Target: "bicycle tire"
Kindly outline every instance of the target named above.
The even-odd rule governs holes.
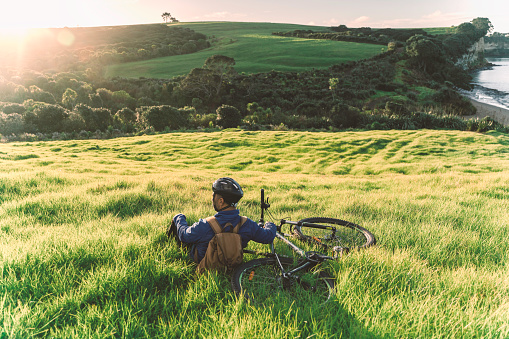
[[[304,222],[332,226],[336,227],[336,233],[330,230],[301,226],[294,226],[294,232],[298,238],[311,242],[326,248],[340,248],[345,254],[352,250],[365,248],[376,244],[376,240],[373,234],[365,228],[354,223],[339,219],[322,217],[301,219],[300,222]]]
[[[235,269],[232,275],[232,288],[238,295],[242,295],[252,302],[262,303],[269,302],[273,303],[277,299],[282,298],[293,301],[303,301],[307,303],[312,302],[324,303],[330,299],[334,293],[334,280],[319,264],[310,269],[299,271],[290,279],[283,278],[276,258],[263,258],[261,259],[255,259],[242,264]],[[297,267],[300,263],[295,264],[293,258],[280,258],[281,263],[286,271],[291,267]]]

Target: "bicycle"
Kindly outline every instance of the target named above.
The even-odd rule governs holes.
[[[247,253],[265,256],[265,258],[254,259],[240,265],[233,271],[231,283],[234,291],[250,300],[262,302],[281,294],[292,299],[307,299],[323,303],[329,300],[334,293],[334,280],[321,263],[329,260],[333,260],[353,250],[365,248],[374,245],[376,241],[372,233],[358,225],[341,219],[317,217],[304,219],[297,222],[281,219],[277,228],[276,238],[289,246],[294,253],[298,254],[298,259],[293,256],[287,256],[276,253],[274,243],[270,244],[270,253],[261,253],[249,250],[243,250]],[[316,251],[306,251],[289,240],[290,236],[333,253],[333,257]],[[259,223],[261,226],[265,223],[264,212],[268,213],[273,220],[275,219],[268,210],[270,205],[264,195],[264,189],[261,189],[261,215]],[[286,234],[282,232],[283,225],[289,225],[291,234]]]

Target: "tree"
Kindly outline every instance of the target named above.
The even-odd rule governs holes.
[[[168,23],[169,18],[170,20],[171,14],[167,12],[166,12],[165,12],[161,15],[165,23]]]
[[[141,123],[148,127],[153,127],[157,131],[162,131],[167,127],[171,130],[175,130],[180,128],[184,128],[188,127],[189,123],[189,114],[184,110],[180,110],[177,108],[167,105],[162,105],[160,106],[156,106],[142,107],[139,114]]]
[[[409,57],[410,57],[410,61],[415,63],[417,67],[421,69],[425,72],[429,72],[431,73],[434,69],[435,64],[446,62],[443,54],[443,50],[429,38],[422,35],[415,35],[407,40],[406,51]]]
[[[74,110],[83,120],[85,125],[85,129],[91,131],[98,129],[97,121],[97,117],[95,113],[92,108],[84,104],[77,104]]]
[[[235,63],[235,59],[221,55],[214,55],[206,59],[203,68],[195,68],[182,80],[181,87],[184,93],[191,98],[199,98],[211,105],[214,105],[219,96],[224,85],[235,73],[233,66]]]
[[[76,106],[78,96],[77,92],[70,88],[67,88],[63,94],[62,97],[62,104],[68,109],[74,109],[75,104]]]
[[[481,37],[477,37],[479,33],[477,29],[473,24],[469,22],[467,22],[460,24],[456,29],[456,34],[463,34],[469,38],[470,40],[470,44],[471,44],[478,40]]]
[[[103,131],[107,129],[110,124],[111,126],[112,120],[112,118],[110,110],[106,108],[92,108],[93,112],[94,112],[95,122],[97,126],[98,129]]]
[[[69,115],[68,111],[62,107],[58,105],[48,104],[38,104],[33,112],[35,116],[35,124],[41,132],[46,133],[56,132],[60,132],[64,121]]]
[[[216,95],[219,95],[222,86],[224,81],[236,73],[233,67],[235,64],[234,58],[229,57],[222,55],[214,55],[207,58],[205,62],[204,67],[206,69],[212,70],[218,77],[218,82],[216,86]]]
[[[167,23],[170,22],[175,23],[180,22],[168,12],[165,12],[161,15],[166,24]]]
[[[473,26],[477,29],[479,33],[478,34],[479,38],[484,37],[484,36],[492,31],[494,27],[488,18],[483,18],[479,17],[472,20],[472,22]]]

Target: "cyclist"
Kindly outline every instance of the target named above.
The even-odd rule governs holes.
[[[199,263],[205,255],[209,242],[215,234],[208,222],[203,219],[201,219],[189,227],[185,215],[180,213],[174,216],[172,223],[167,231],[168,237],[176,237],[178,244],[183,243],[190,248],[190,255],[195,262]],[[227,177],[216,179],[212,186],[212,203],[214,208],[217,213],[214,216],[223,229],[228,222],[235,227],[240,221],[240,215],[237,206],[238,201],[243,197],[243,191],[241,187],[234,179]],[[267,222],[262,228],[254,220],[248,219],[240,228],[238,232],[242,240],[242,247],[245,248],[250,240],[261,243],[266,244],[272,243],[276,234],[276,225],[271,222]],[[230,231],[231,226],[228,226],[224,231]]]

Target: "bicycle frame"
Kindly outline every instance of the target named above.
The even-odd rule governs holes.
[[[286,234],[282,233],[282,226],[286,224],[291,225],[295,225],[316,228],[332,230],[334,235],[336,231],[336,227],[303,222],[298,222],[282,219],[281,219],[275,236],[289,246],[292,250],[300,255],[300,256],[306,260],[302,264],[288,272],[285,272],[278,255],[275,250],[273,241],[270,245],[270,254],[274,256],[278,262],[280,270],[281,270],[283,277],[288,278],[294,273],[307,268],[314,266],[323,261],[335,258],[312,252],[307,252],[303,250],[286,238]],[[261,217],[259,222],[260,226],[264,224],[264,211],[268,209],[270,205],[264,196],[264,189],[261,189]],[[314,259],[310,257],[314,255]]]

